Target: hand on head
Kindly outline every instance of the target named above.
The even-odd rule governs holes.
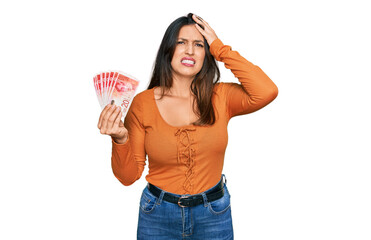
[[[193,13],[192,19],[197,23],[196,26],[197,30],[204,36],[210,46],[213,41],[218,38],[214,30],[210,27],[208,23],[200,17],[194,14]],[[201,25],[204,29],[203,29],[199,26]]]

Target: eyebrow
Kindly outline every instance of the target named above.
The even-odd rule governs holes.
[[[182,38],[178,38],[178,40],[189,41],[188,39]],[[195,40],[192,42],[199,42],[204,43],[204,41],[202,40]]]

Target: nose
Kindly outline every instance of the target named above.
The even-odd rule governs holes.
[[[194,53],[194,48],[193,44],[187,44],[186,49],[186,53],[190,55],[193,55]]]

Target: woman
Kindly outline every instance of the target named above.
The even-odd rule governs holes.
[[[227,124],[232,117],[253,112],[265,106],[276,98],[278,92],[277,87],[262,70],[245,59],[228,46],[223,44],[206,21],[192,14],[175,20],[166,31],[158,52],[151,81],[147,89],[134,97],[123,124],[121,110],[113,105],[107,105],[100,115],[98,127],[102,133],[112,136],[112,165],[114,176],[127,187],[141,177],[145,165],[146,155],[148,155],[149,173],[146,177],[148,184],[144,189],[141,197],[138,227],[138,239],[233,239],[233,229],[231,216],[230,197],[222,172],[225,151],[227,144]],[[241,84],[219,82],[219,70],[215,60],[222,61],[233,73]]]

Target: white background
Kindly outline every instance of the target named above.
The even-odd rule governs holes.
[[[212,26],[221,40],[264,71],[278,86],[279,94],[276,100],[258,112],[234,118],[229,123],[229,143],[226,151],[224,171],[232,197],[232,211],[235,239],[265,240],[280,239],[288,240],[371,239],[371,218],[370,87],[371,46],[370,27],[371,17],[367,1],[231,1],[68,1],[2,1],[0,5],[1,50],[0,54],[1,102],[0,239],[135,239],[140,194],[145,185],[146,168],[141,179],[128,188],[114,178],[110,163],[111,145],[110,138],[99,133],[97,126],[100,110],[91,79],[95,73],[110,69],[128,72],[142,81],[138,91],[143,91],[148,85],[155,56],[166,28],[173,20],[190,12],[198,14]],[[220,63],[223,82],[239,82],[235,77]]]

